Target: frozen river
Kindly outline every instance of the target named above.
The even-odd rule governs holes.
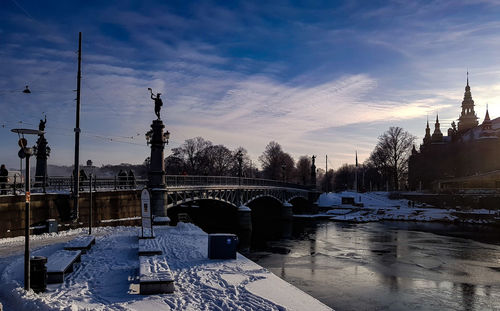
[[[281,238],[277,238],[278,230],[267,234],[268,240],[266,250],[252,252],[251,258],[277,275],[339,311],[348,310],[500,310],[500,230],[489,227],[460,227],[453,225],[402,223],[397,222],[352,224],[329,222],[295,221],[291,227],[282,226]],[[259,232],[261,239],[266,234]]]

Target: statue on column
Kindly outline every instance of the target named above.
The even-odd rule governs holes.
[[[146,134],[146,139],[151,148],[151,152],[150,161],[148,169],[148,181],[147,186],[151,191],[151,203],[152,214],[158,219],[167,219],[167,198],[166,193],[163,189],[166,187],[165,178],[165,173],[164,148],[168,141],[169,131],[164,132],[165,126],[160,117],[160,111],[163,104],[160,93],[154,94],[152,88],[147,88],[150,92],[150,98],[154,101],[155,107],[155,112],[157,119],[152,121],[151,128]]]
[[[46,125],[47,119],[45,114],[44,120],[41,119],[39,125],[39,131],[42,131],[38,135],[39,137],[34,148],[34,153],[36,157],[35,186],[40,186],[45,187],[47,182],[47,160],[50,155],[51,149],[48,145],[44,133]]]
[[[39,126],[39,130],[41,131],[45,131],[46,121],[47,123],[46,114],[44,120],[40,120]]]
[[[311,174],[311,185],[314,189],[316,186],[316,170],[315,161],[316,157],[314,154],[312,157]]]
[[[160,117],[160,112],[161,108],[163,105],[163,103],[160,97],[161,95],[161,93],[157,93],[156,96],[153,93],[152,89],[150,88],[148,88],[151,94],[151,99],[154,100],[155,106],[155,113],[159,121]]]

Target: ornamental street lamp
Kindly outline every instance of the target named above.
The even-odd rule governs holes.
[[[33,152],[32,148],[27,147],[28,143],[24,136],[25,134],[40,135],[45,133],[42,131],[31,129],[12,129],[11,131],[18,134],[20,138],[18,143],[21,148],[18,153],[20,159],[26,158],[25,167],[25,246],[24,269],[24,280],[25,290],[30,290],[30,249],[29,245],[30,225],[30,165],[29,159]]]
[[[170,132],[168,130],[163,134],[165,141],[165,143],[168,145],[169,140],[170,136]]]
[[[239,150],[236,154],[236,158],[238,162],[238,176],[239,186],[241,186],[242,170],[243,154],[241,150]]]

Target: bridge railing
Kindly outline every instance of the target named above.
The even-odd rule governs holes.
[[[166,183],[167,187],[197,186],[217,186],[219,185],[236,186],[240,185],[245,186],[261,186],[284,187],[304,189],[305,190],[310,189],[310,186],[296,184],[267,179],[251,178],[243,178],[228,176],[200,176],[178,175],[166,175]]]
[[[255,186],[278,187],[283,187],[308,190],[310,186],[301,185],[274,180],[254,178],[241,178],[229,176],[201,176],[179,175],[166,175],[165,179],[167,187],[182,187],[205,186]],[[147,179],[139,179],[114,176],[116,177],[96,177],[92,179],[92,191],[123,190],[142,189],[147,183]],[[32,193],[61,192],[73,192],[74,182],[73,177],[59,176],[53,176],[49,177],[44,181],[42,176],[36,176],[30,181]],[[24,179],[18,179],[0,183],[0,195],[16,194],[24,194]],[[89,191],[91,185],[89,179],[81,179],[79,183],[79,190],[84,192]]]

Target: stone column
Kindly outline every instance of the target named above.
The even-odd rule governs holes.
[[[283,203],[281,209],[279,222],[278,222],[280,226],[280,230],[282,238],[289,238],[292,236],[293,218],[293,205],[288,202],[284,202],[286,203]]]
[[[315,156],[312,156],[312,161],[311,170],[310,174],[311,172],[310,180],[311,178],[310,184],[311,182],[311,187],[312,189],[316,189],[316,184],[317,180],[316,175]]]
[[[166,141],[163,131],[165,127],[161,119],[156,119],[151,125],[151,138],[150,142],[151,148],[151,153],[148,174],[148,186],[151,190],[151,206],[153,215],[157,217],[167,217],[166,200],[166,193],[162,190],[166,188],[165,179],[164,152],[164,148]]]
[[[250,248],[252,231],[252,226],[251,209],[245,205],[240,205],[238,209],[238,229],[239,247],[240,251],[248,252]]]
[[[293,217],[293,205],[288,202],[284,202],[281,209],[281,219],[284,220],[290,221]]]

